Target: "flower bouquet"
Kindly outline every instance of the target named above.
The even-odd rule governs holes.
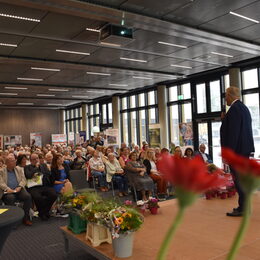
[[[154,198],[150,198],[147,204],[148,209],[150,210],[151,214],[155,214],[153,215],[157,214],[158,209],[159,207],[158,203],[158,199]]]

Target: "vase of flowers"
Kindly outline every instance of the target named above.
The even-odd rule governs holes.
[[[151,214],[156,215],[158,212],[159,205],[158,204],[158,199],[154,198],[150,198],[148,202],[148,209],[150,210]]]
[[[140,228],[143,222],[143,217],[136,209],[125,206],[120,206],[110,211],[108,218],[106,222],[107,227],[111,230],[113,240],[112,242],[115,256],[122,258],[131,257],[133,249],[133,244],[134,232]]]

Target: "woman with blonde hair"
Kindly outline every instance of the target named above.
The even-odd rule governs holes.
[[[156,159],[154,149],[150,148],[146,151],[146,154],[143,163],[146,167],[147,173],[150,177],[157,185],[157,189],[158,197],[161,198],[165,198],[167,186],[167,184],[166,182],[160,174],[160,173],[157,168],[156,163]]]

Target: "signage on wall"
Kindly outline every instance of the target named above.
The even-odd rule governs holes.
[[[66,144],[67,142],[67,135],[65,134],[53,134],[51,135],[52,139],[52,143],[53,145],[62,144]]]
[[[149,125],[149,142],[151,147],[159,147],[161,146],[160,133],[160,125],[158,124],[152,124],[154,125]]]
[[[109,146],[110,145],[119,145],[119,138],[118,129],[107,129],[104,133],[106,137],[105,140],[105,144]]]
[[[193,132],[192,123],[190,122],[188,123],[181,123],[179,124],[180,142],[180,146],[192,146],[193,144]]]
[[[30,143],[31,147],[33,145],[40,147],[42,147],[42,133],[38,133],[40,132],[36,133],[30,133]]]
[[[5,148],[9,146],[17,146],[22,145],[22,136],[20,135],[5,135],[4,138],[4,146]]]
[[[68,135],[68,145],[73,146],[74,146],[75,136],[74,132],[69,132]]]

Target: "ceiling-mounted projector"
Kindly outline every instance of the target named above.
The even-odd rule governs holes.
[[[133,29],[122,26],[117,25],[107,24],[101,29],[100,36],[100,42],[103,43],[119,45],[125,45],[133,41]]]

